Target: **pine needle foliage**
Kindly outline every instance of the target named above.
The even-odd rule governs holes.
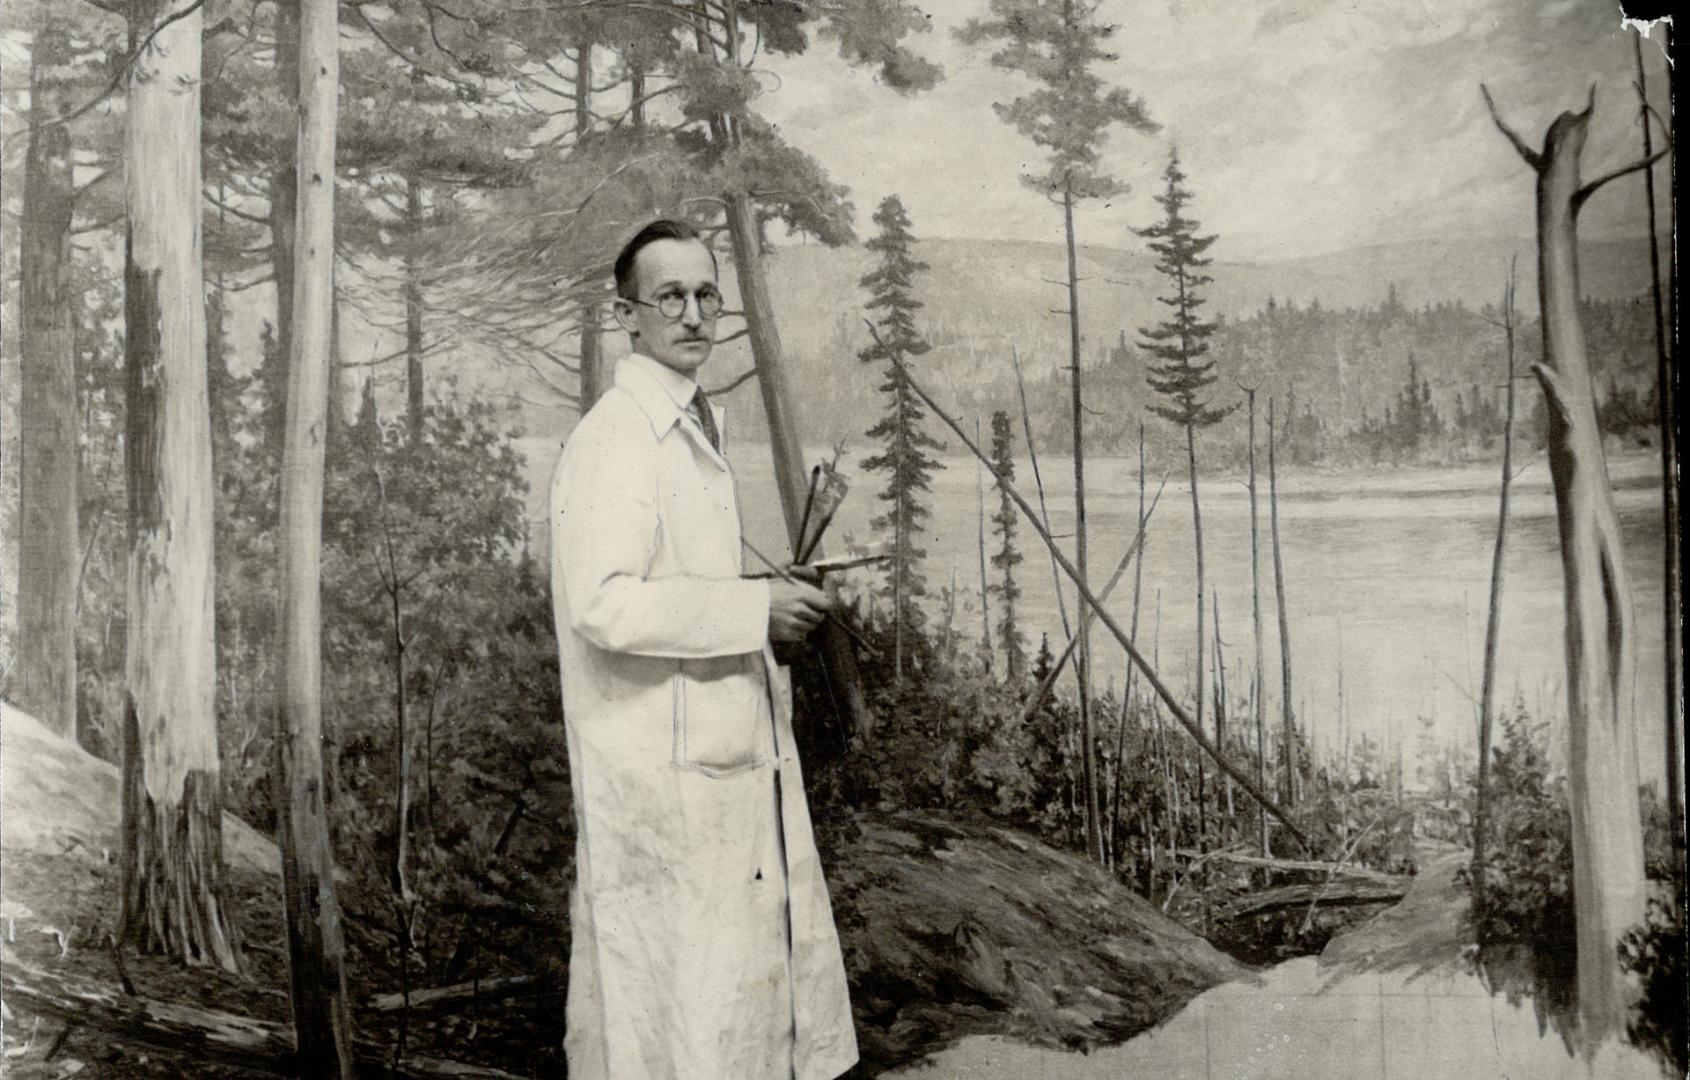
[[[891,535],[893,549],[882,594],[891,601],[895,629],[896,667],[901,677],[906,646],[925,621],[918,602],[927,592],[920,565],[927,552],[916,541],[931,510],[923,496],[931,490],[931,475],[943,465],[934,454],[944,446],[924,429],[925,410],[901,368],[891,362],[894,357],[903,364],[931,349],[915,326],[914,315],[923,305],[914,296],[914,276],[928,267],[911,252],[916,240],[911,231],[911,220],[900,199],[893,194],[882,201],[873,218],[880,231],[864,246],[879,256],[879,264],[858,282],[871,295],[865,307],[877,315],[878,340],[857,353],[861,362],[886,364],[886,380],[879,388],[886,396],[886,413],[866,434],[883,449],[863,462],[864,469],[886,473],[887,483],[880,496],[887,510],[871,522],[872,528]]]
[[[1194,428],[1212,426],[1238,408],[1234,405],[1216,409],[1205,399],[1204,391],[1215,382],[1214,361],[1204,359],[1218,323],[1202,319],[1198,310],[1205,302],[1199,290],[1214,280],[1201,270],[1213,261],[1205,254],[1217,237],[1197,235],[1198,220],[1187,215],[1186,208],[1192,197],[1175,147],[1164,172],[1165,190],[1154,198],[1164,209],[1163,219],[1151,227],[1134,230],[1157,257],[1156,268],[1170,283],[1174,294],[1156,299],[1171,310],[1170,316],[1155,326],[1140,331],[1142,347],[1157,359],[1147,368],[1147,379],[1152,389],[1165,400],[1150,405],[1151,412],[1173,423]]]
[[[1014,688],[1020,688],[1027,668],[1027,648],[1020,628],[1018,608],[1022,590],[1015,579],[1015,569],[1024,559],[1016,543],[1018,511],[1004,484],[999,483],[999,507],[991,517],[993,531],[999,542],[999,549],[991,558],[991,565],[1001,573],[1001,581],[989,590],[999,599],[1000,616],[997,632],[1005,654],[1009,684]],[[1002,410],[993,412],[991,450],[994,467],[1001,478],[1012,483],[1014,478],[1013,431],[1008,413]]]
[[[1157,130],[1142,101],[1125,88],[1107,86],[1097,73],[1119,60],[1107,47],[1117,28],[1097,21],[1098,5],[1084,0],[991,0],[988,17],[971,19],[956,33],[962,44],[1002,43],[990,57],[992,66],[1022,74],[1040,84],[1034,91],[993,107],[999,117],[1048,153],[1046,171],[1022,177],[1025,185],[1058,201],[1113,197],[1127,191],[1127,184],[1103,171],[1099,154],[1114,124],[1145,133]]]

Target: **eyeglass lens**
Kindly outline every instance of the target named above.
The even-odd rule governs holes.
[[[693,294],[696,300],[700,314],[705,318],[713,318],[720,314],[723,304],[722,296],[718,291],[706,287]],[[659,297],[656,304],[659,311],[665,318],[674,319],[681,317],[686,307],[687,295],[679,292],[668,292]]]

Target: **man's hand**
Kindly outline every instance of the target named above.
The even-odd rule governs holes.
[[[788,581],[777,578],[770,582],[770,604],[769,637],[772,642],[792,643],[801,641],[808,636],[829,612],[836,609],[837,601],[828,593],[798,579],[803,572],[802,568],[794,567],[788,569],[795,579]]]

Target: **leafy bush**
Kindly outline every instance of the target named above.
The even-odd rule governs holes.
[[[1487,833],[1482,905],[1475,931],[1480,943],[1528,943],[1548,955],[1576,956],[1574,919],[1571,825],[1565,777],[1552,774],[1542,735],[1543,725],[1534,723],[1518,702],[1513,710],[1501,714],[1502,740],[1493,749],[1487,805]],[[1464,869],[1457,879],[1471,891],[1471,874]]]
[[[1645,924],[1627,933],[1619,947],[1622,966],[1640,977],[1643,991],[1627,1030],[1634,1042],[1656,1054],[1675,1076],[1684,1076],[1690,1067],[1690,1056],[1686,1049],[1686,1018],[1687,1014],[1685,932],[1682,909],[1672,901],[1652,899]]]

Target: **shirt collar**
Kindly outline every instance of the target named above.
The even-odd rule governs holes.
[[[698,388],[695,380],[671,369],[651,358],[638,353],[631,353],[619,362],[615,374],[616,385],[630,394],[647,415],[656,437],[660,438],[679,422],[683,413],[688,409]]]

